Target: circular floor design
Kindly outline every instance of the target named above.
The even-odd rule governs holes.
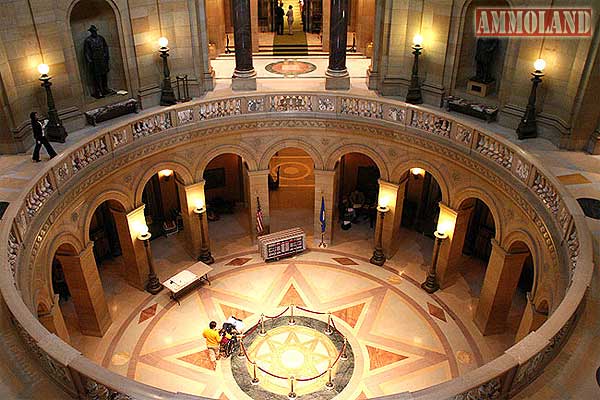
[[[265,69],[269,72],[281,75],[290,76],[295,76],[312,72],[317,68],[314,64],[307,62],[303,61],[291,60],[286,60],[268,64]]]

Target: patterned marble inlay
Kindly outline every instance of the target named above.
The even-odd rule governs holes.
[[[341,310],[334,311],[330,314],[339,318],[349,324],[353,328],[355,328],[357,323],[364,308],[366,304],[363,303],[348,307]]]
[[[141,312],[139,318],[138,323],[141,323],[155,316],[156,314],[157,309],[157,305],[156,303],[148,307]]]
[[[279,304],[281,306],[287,306],[291,304],[295,305],[296,306],[306,306],[305,302],[302,299],[299,293],[296,288],[292,285],[291,285],[283,297]]]
[[[447,322],[444,310],[438,306],[429,302],[427,303],[428,307],[429,313],[433,316],[437,318],[442,321]]]
[[[357,263],[351,259],[346,257],[334,257],[333,260],[342,265],[347,265],[345,266],[354,265],[358,265],[358,263]]]
[[[589,180],[583,175],[579,173],[574,173],[576,174],[570,174],[557,176],[556,178],[564,185],[574,185],[589,184],[592,182]]]
[[[252,258],[242,257],[238,257],[233,259],[226,264],[224,265],[229,266],[241,266],[252,260]]]
[[[185,356],[179,357],[177,359],[182,361],[193,365],[198,367],[210,370],[216,370],[216,363],[211,361],[210,358],[208,349],[192,353]]]
[[[408,357],[379,348],[367,345],[366,347],[369,355],[370,365],[370,370],[373,370],[384,367],[391,364],[407,359]]]

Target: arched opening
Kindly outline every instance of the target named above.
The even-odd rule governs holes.
[[[302,227],[308,236],[312,236],[315,190],[314,159],[303,149],[289,147],[278,151],[271,159],[269,163],[269,201],[271,232],[297,227]]]
[[[372,241],[373,231],[376,223],[377,213],[376,209],[379,192],[379,179],[381,174],[377,165],[369,156],[356,152],[344,154],[337,163],[335,169],[337,185],[335,207],[333,220],[335,221],[334,236],[341,242],[345,243],[362,240]]]
[[[520,275],[512,298],[512,302],[507,320],[506,331],[510,336],[513,341],[519,330],[524,317],[529,300],[528,299],[533,288],[534,280],[534,265],[532,253],[528,246],[524,242],[518,241],[512,244],[508,250],[509,253],[525,254],[524,259],[520,264],[514,266],[514,273]],[[541,310],[537,309],[531,311],[544,316],[548,313],[546,302],[546,310]],[[532,330],[537,329],[538,326],[530,326],[529,329]],[[537,325],[535,322],[531,325]],[[509,343],[511,346],[513,343]]]
[[[93,101],[93,97],[99,97],[95,92],[95,72],[107,71],[107,86],[114,91],[121,90],[127,90],[127,84],[122,55],[118,21],[115,11],[106,0],[81,0],[74,5],[70,17],[70,27],[84,95],[89,101]],[[84,43],[90,35],[89,29],[93,24],[97,29],[97,34],[105,39],[106,47],[102,48],[102,42],[97,46],[92,46],[92,50],[88,55],[88,60],[84,50]]]
[[[505,0],[473,0],[467,7],[464,16],[464,22],[462,28],[462,36],[460,40],[460,50],[457,56],[458,64],[453,93],[462,96],[475,100],[484,97],[490,102],[497,102],[497,96],[503,72],[504,62],[508,45],[508,38],[489,38],[477,37],[475,33],[476,26],[475,21],[476,9],[480,7],[508,7],[509,3]],[[468,81],[474,81],[478,84],[473,87]]]
[[[240,248],[251,245],[251,231],[249,215],[248,172],[248,166],[238,154],[226,153],[213,158],[207,165],[203,173],[205,198],[207,206],[207,215],[211,240],[216,244],[215,248],[226,247],[228,252],[235,251],[231,246],[240,246]]]
[[[496,223],[489,207],[482,200],[475,198],[468,198],[461,203],[458,209],[459,213],[468,213],[468,223],[462,246],[462,261],[457,264],[457,271],[464,281],[472,298],[478,298],[481,290],[492,250],[492,240],[496,234]]]
[[[145,206],[144,211],[146,223],[151,233],[155,239],[162,236],[169,237],[183,230],[183,224],[181,216],[181,208],[179,194],[177,188],[179,179],[175,171],[168,169],[164,169],[155,174],[146,183],[142,195],[142,202]]]
[[[405,182],[405,190],[401,223],[403,227],[410,229],[423,234],[431,238],[436,228],[439,213],[439,204],[442,200],[442,193],[439,185],[435,178],[427,171],[421,168],[413,168],[407,171],[400,182]]]
[[[95,210],[90,222],[89,231],[90,240],[94,242],[94,246],[93,250],[96,263],[99,266],[116,262],[121,263],[118,259],[122,253],[117,226],[113,214],[115,212],[126,212],[122,204],[114,200],[107,200],[100,204]]]

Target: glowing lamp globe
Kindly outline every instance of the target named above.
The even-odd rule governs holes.
[[[140,224],[139,229],[139,235],[142,236],[146,236],[148,234],[149,230],[148,226],[145,224]]]
[[[162,48],[166,48],[168,45],[168,39],[165,37],[160,37],[158,41],[160,47]]]
[[[199,214],[205,212],[204,203],[201,199],[197,199],[194,204],[195,206],[194,212],[198,213]]]
[[[534,67],[536,71],[540,71],[541,72],[545,69],[546,65],[546,61],[545,60],[540,58],[541,59],[537,59],[534,63]]]
[[[413,39],[413,45],[417,47],[421,47],[423,42],[423,38],[420,34],[416,34]]]
[[[49,72],[49,66],[46,64],[42,64],[44,63],[40,64],[39,64],[37,68],[38,72],[42,75],[47,75]]]

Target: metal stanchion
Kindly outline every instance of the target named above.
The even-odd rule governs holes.
[[[344,341],[342,349],[342,353],[340,357],[340,359],[344,361],[348,359],[347,352],[346,353],[347,343],[347,339],[348,338],[344,337]]]
[[[297,395],[294,391],[294,380],[295,380],[294,376],[290,376],[289,381],[290,379],[290,391],[288,394],[288,399],[292,400],[297,398]]]
[[[260,325],[260,329],[258,333],[259,336],[265,336],[266,334],[266,332],[264,326],[264,314],[261,314]]]
[[[238,354],[239,359],[240,358],[244,358],[245,357],[245,353],[243,339],[243,334],[239,334],[241,335],[238,335],[240,346],[240,350]]]
[[[259,380],[257,377],[257,368],[255,360],[252,364],[253,366],[253,378],[251,382],[252,385],[257,385],[259,384]]]
[[[292,303],[290,306],[290,319],[288,323],[288,325],[292,326],[296,324],[296,321],[294,319],[294,306]]]
[[[332,335],[333,331],[331,324],[331,313],[329,312],[326,314],[328,315],[327,322],[327,326],[324,332],[327,335]]]
[[[325,385],[327,390],[332,390],[334,387],[334,385],[332,381],[332,374],[331,361],[329,361],[328,372],[328,380]]]

